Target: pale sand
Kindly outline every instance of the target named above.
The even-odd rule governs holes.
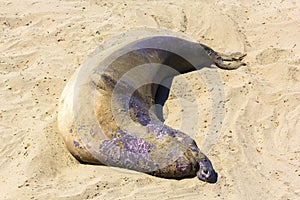
[[[0,4],[0,74],[1,106],[0,161],[1,199],[177,199],[295,199],[300,196],[300,39],[300,0],[266,0],[262,1],[232,0],[208,0],[199,4],[192,1],[75,1],[18,1],[2,0]],[[56,125],[58,100],[67,81],[79,66],[100,43],[120,33],[138,27],[159,27],[181,32],[219,51],[242,51],[248,54],[246,58],[247,66],[233,71],[218,70],[223,79],[226,98],[226,113],[220,137],[207,153],[219,174],[219,181],[215,184],[208,184],[200,181],[196,178],[180,180],[167,180],[131,171],[103,166],[81,165],[68,153]],[[189,100],[191,96],[196,94],[196,100],[204,112],[196,112],[192,109],[179,107],[174,96],[170,96],[165,110],[168,110],[167,122],[175,127],[183,114],[202,120],[195,129],[197,133],[195,140],[203,147],[201,134],[205,133],[211,121],[209,113],[210,104],[196,72],[177,77],[171,90],[175,91],[181,89],[180,78],[187,77],[194,90],[181,92],[181,96]]]

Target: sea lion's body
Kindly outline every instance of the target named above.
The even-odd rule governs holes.
[[[140,39],[107,51],[101,58],[96,54],[83,65],[69,82],[62,95],[58,124],[70,152],[78,159],[83,162],[109,165],[139,171],[166,178],[180,178],[196,176],[203,181],[216,182],[217,176],[209,160],[199,149],[193,139],[186,134],[165,125],[160,121],[154,108],[155,100],[159,84],[165,79],[180,74],[210,66],[215,64],[222,68],[236,68],[241,65],[241,54],[232,60],[237,60],[234,66],[225,65],[218,54],[208,47],[179,38],[167,36],[155,36]]]

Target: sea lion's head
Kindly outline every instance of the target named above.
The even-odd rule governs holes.
[[[205,182],[212,183],[216,183],[218,175],[213,168],[211,161],[204,155],[203,157],[199,159],[199,171],[197,173],[197,177],[201,180]]]

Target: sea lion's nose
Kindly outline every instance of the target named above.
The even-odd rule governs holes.
[[[207,178],[206,182],[211,183],[216,183],[217,182],[218,174],[214,171],[213,171],[207,175],[209,175]]]

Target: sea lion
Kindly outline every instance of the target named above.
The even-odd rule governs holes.
[[[204,45],[178,37],[162,35],[163,36],[140,36],[137,40],[126,36],[120,43],[98,49],[77,71],[67,84],[61,96],[58,118],[58,127],[63,136],[68,149],[80,161],[86,163],[101,164],[134,170],[161,177],[178,179],[197,176],[202,181],[213,183],[217,182],[217,175],[210,160],[200,151],[195,142],[189,135],[165,125],[160,119],[157,111],[153,108],[163,80],[176,75],[215,65],[223,69],[235,69],[245,64],[241,61],[245,55],[240,53],[228,54],[221,54]],[[229,62],[225,64],[224,59]]]

